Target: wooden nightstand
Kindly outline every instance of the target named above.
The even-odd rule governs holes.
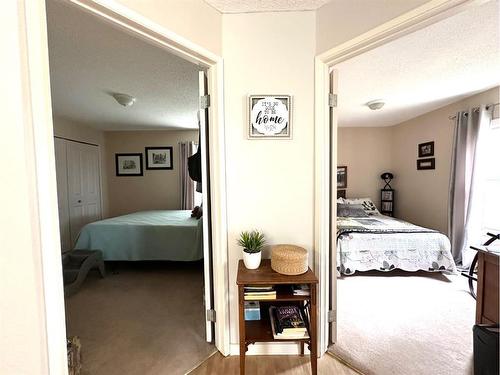
[[[247,270],[242,260],[239,261],[237,279],[239,302],[239,326],[240,348],[240,374],[245,374],[245,355],[249,345],[258,342],[272,342],[276,341],[285,342],[299,342],[302,356],[304,352],[304,344],[307,343],[310,351],[311,365],[312,374],[317,375],[317,289],[318,280],[310,268],[305,274],[294,276],[288,276],[280,274],[272,270],[270,260],[263,260],[259,268],[255,270]],[[310,322],[306,322],[310,338],[295,340],[275,339],[272,332],[271,323],[268,310],[271,305],[275,306],[280,305],[295,305],[305,306],[309,313]],[[244,312],[244,287],[247,285],[273,285],[278,286],[276,299],[272,300],[258,300],[260,304],[260,313],[261,319],[256,321],[245,321]],[[293,295],[288,292],[281,292],[279,286],[294,284],[308,284],[310,288],[310,295],[304,296]]]

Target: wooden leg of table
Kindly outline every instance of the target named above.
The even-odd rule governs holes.
[[[317,315],[316,292],[316,284],[312,284],[310,289],[311,291],[311,304],[310,309],[311,307],[310,314],[311,320],[310,324],[311,336],[310,341],[311,339],[311,354],[310,352],[311,360],[311,366],[312,374],[315,375],[317,374]]]
[[[239,333],[240,347],[239,345],[240,351],[239,355],[240,357],[240,375],[245,375],[245,354],[246,350],[245,339],[246,341],[245,332],[245,328],[244,305],[244,290],[243,286],[238,286],[239,304]]]
[[[300,343],[300,356],[304,356],[304,343],[302,340]]]

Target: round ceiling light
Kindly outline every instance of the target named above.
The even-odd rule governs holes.
[[[112,95],[115,100],[121,105],[125,107],[131,106],[136,102],[136,98],[131,96],[127,94],[119,93],[113,93]]]
[[[379,99],[377,100],[373,100],[366,103],[365,105],[372,110],[378,110],[382,108],[385,104],[386,103]]]

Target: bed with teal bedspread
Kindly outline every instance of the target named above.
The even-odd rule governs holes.
[[[104,260],[116,261],[166,260],[173,261],[195,261],[203,258],[202,240],[203,236],[202,219],[191,218],[191,210],[155,210],[153,211],[143,211],[93,222],[83,227],[75,244],[75,249],[97,249],[102,251]]]

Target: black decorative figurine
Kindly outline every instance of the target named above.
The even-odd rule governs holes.
[[[380,177],[384,180],[385,183],[384,190],[391,190],[392,188],[390,185],[390,183],[394,177],[392,173],[388,172],[384,172]]]

